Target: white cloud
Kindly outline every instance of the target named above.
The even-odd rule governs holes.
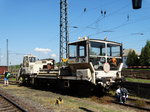
[[[55,54],[51,54],[50,57],[55,58],[58,56]]]
[[[34,51],[39,52],[46,53],[51,52],[51,49],[45,48],[35,48]]]

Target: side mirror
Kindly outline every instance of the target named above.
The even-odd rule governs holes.
[[[142,0],[132,0],[132,5],[133,9],[140,9],[142,5]]]

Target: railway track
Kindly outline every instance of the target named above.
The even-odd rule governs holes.
[[[138,99],[134,99],[131,98],[127,99],[127,100],[126,104],[119,103],[114,100],[113,99],[112,103],[123,106],[128,107],[130,107],[136,109],[141,112],[145,111],[143,112],[148,111],[150,112],[150,102],[149,101],[145,101],[146,105],[149,105],[145,107],[143,107],[134,105],[133,101],[134,102]],[[15,111],[8,111],[10,112],[28,112],[25,110],[17,110]],[[12,107],[12,105],[11,107],[10,105],[11,110],[13,110]],[[1,106],[1,105],[0,106],[0,112],[1,112]],[[1,104],[1,99],[0,97],[0,104]],[[114,98],[114,96],[110,96],[112,95],[109,96]],[[10,106],[7,106],[5,106],[9,109],[8,107]],[[3,112],[8,112],[6,111],[2,111]],[[14,83],[15,85],[15,82],[11,82]],[[139,98],[138,100],[140,100]],[[1,97],[1,94],[0,96]],[[4,99],[5,99],[5,98],[4,97]],[[11,102],[12,102],[12,101],[11,100]],[[17,106],[17,108],[18,108],[18,107]],[[147,107],[148,107],[148,108],[147,109]]]
[[[117,104],[128,107],[134,108],[142,111],[146,111],[150,112],[150,108],[146,108],[133,105],[129,104],[124,103],[126,104],[120,103],[113,101],[113,103]]]
[[[16,85],[18,83],[15,81],[9,81],[9,84],[12,85]],[[3,84],[4,82],[4,80],[2,79],[0,79],[0,83]]]
[[[17,104],[7,97],[2,94],[0,94],[0,112],[27,112],[27,111]]]
[[[142,111],[147,111],[150,112],[150,101],[144,101],[145,102],[145,105],[146,107],[143,107],[135,104],[136,101],[141,101],[140,99],[133,99],[133,98],[128,98],[126,103],[120,103],[116,101],[112,101],[112,103],[118,104],[118,105],[121,105],[126,107],[131,107],[131,108],[134,108]],[[111,97],[116,98],[114,96],[111,96]],[[143,101],[143,100],[142,101]]]

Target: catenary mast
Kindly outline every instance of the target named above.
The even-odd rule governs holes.
[[[68,26],[68,1],[66,0],[60,0],[60,52],[59,56],[60,54],[59,60],[61,63],[62,58],[67,58],[68,56],[68,46],[67,46],[69,41]]]

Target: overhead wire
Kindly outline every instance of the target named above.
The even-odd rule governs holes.
[[[132,22],[125,22],[119,25],[112,28],[106,30],[113,30],[123,27],[127,25],[133,24],[141,21],[142,19],[142,21],[147,20],[149,20],[150,18],[150,17],[145,17],[147,18],[143,18],[135,20]],[[102,31],[92,34],[88,35],[89,37],[95,35],[102,33],[104,32]]]
[[[108,17],[113,15],[116,14],[123,9],[125,9],[129,4],[129,3],[124,6],[118,9],[111,13],[106,16],[101,16],[103,17],[99,16],[98,17],[95,21],[88,25],[83,28],[82,29],[81,31],[76,34],[76,35],[80,34],[80,33],[85,31],[87,29],[91,28],[92,29],[96,29],[97,28],[92,28],[92,26],[92,25],[97,24],[105,18],[109,18]]]
[[[86,12],[88,12],[94,10],[101,10],[99,9],[101,8],[97,7],[92,8],[84,7],[82,12],[80,12],[82,13],[78,15],[81,15],[77,17],[79,18],[81,16]],[[101,3],[104,3],[100,5],[102,6],[106,6],[107,3],[107,8],[110,4],[112,6],[114,4],[120,1],[116,0],[112,0],[111,2],[109,1],[107,2],[104,0],[105,2],[105,3],[101,1]]]
[[[126,22],[122,23],[122,24],[112,28],[106,30],[113,30],[123,27],[127,25],[137,23],[135,22],[131,22],[129,23]],[[92,36],[102,33],[103,33],[105,32],[101,31],[93,34],[88,35],[89,37]],[[147,20],[148,18],[146,19],[144,20]],[[150,18],[149,16],[149,18],[149,20]]]
[[[95,7],[95,8],[88,8],[88,7],[85,7],[83,8],[84,10],[81,12],[80,16],[78,16],[76,19],[81,17],[80,16],[82,16],[85,12],[88,12],[93,10],[100,10],[100,8],[99,7]],[[110,1],[109,2],[105,2],[105,4],[102,2],[101,3],[103,3],[103,4],[101,4],[101,6],[105,6],[105,4],[107,4],[107,8],[110,5],[114,4],[114,3],[119,2],[115,0],[111,1],[111,4]],[[96,21],[99,19],[99,15],[98,18],[96,19]],[[93,22],[91,23],[92,24]],[[86,25],[89,26],[89,25]],[[86,9],[86,10],[85,9]]]
[[[124,6],[119,9],[118,9],[110,14],[109,14],[105,17],[109,18],[108,17],[113,15],[116,14],[123,9],[124,9],[130,4],[128,4]],[[102,19],[98,20],[97,19],[97,23],[104,19],[103,17]]]

